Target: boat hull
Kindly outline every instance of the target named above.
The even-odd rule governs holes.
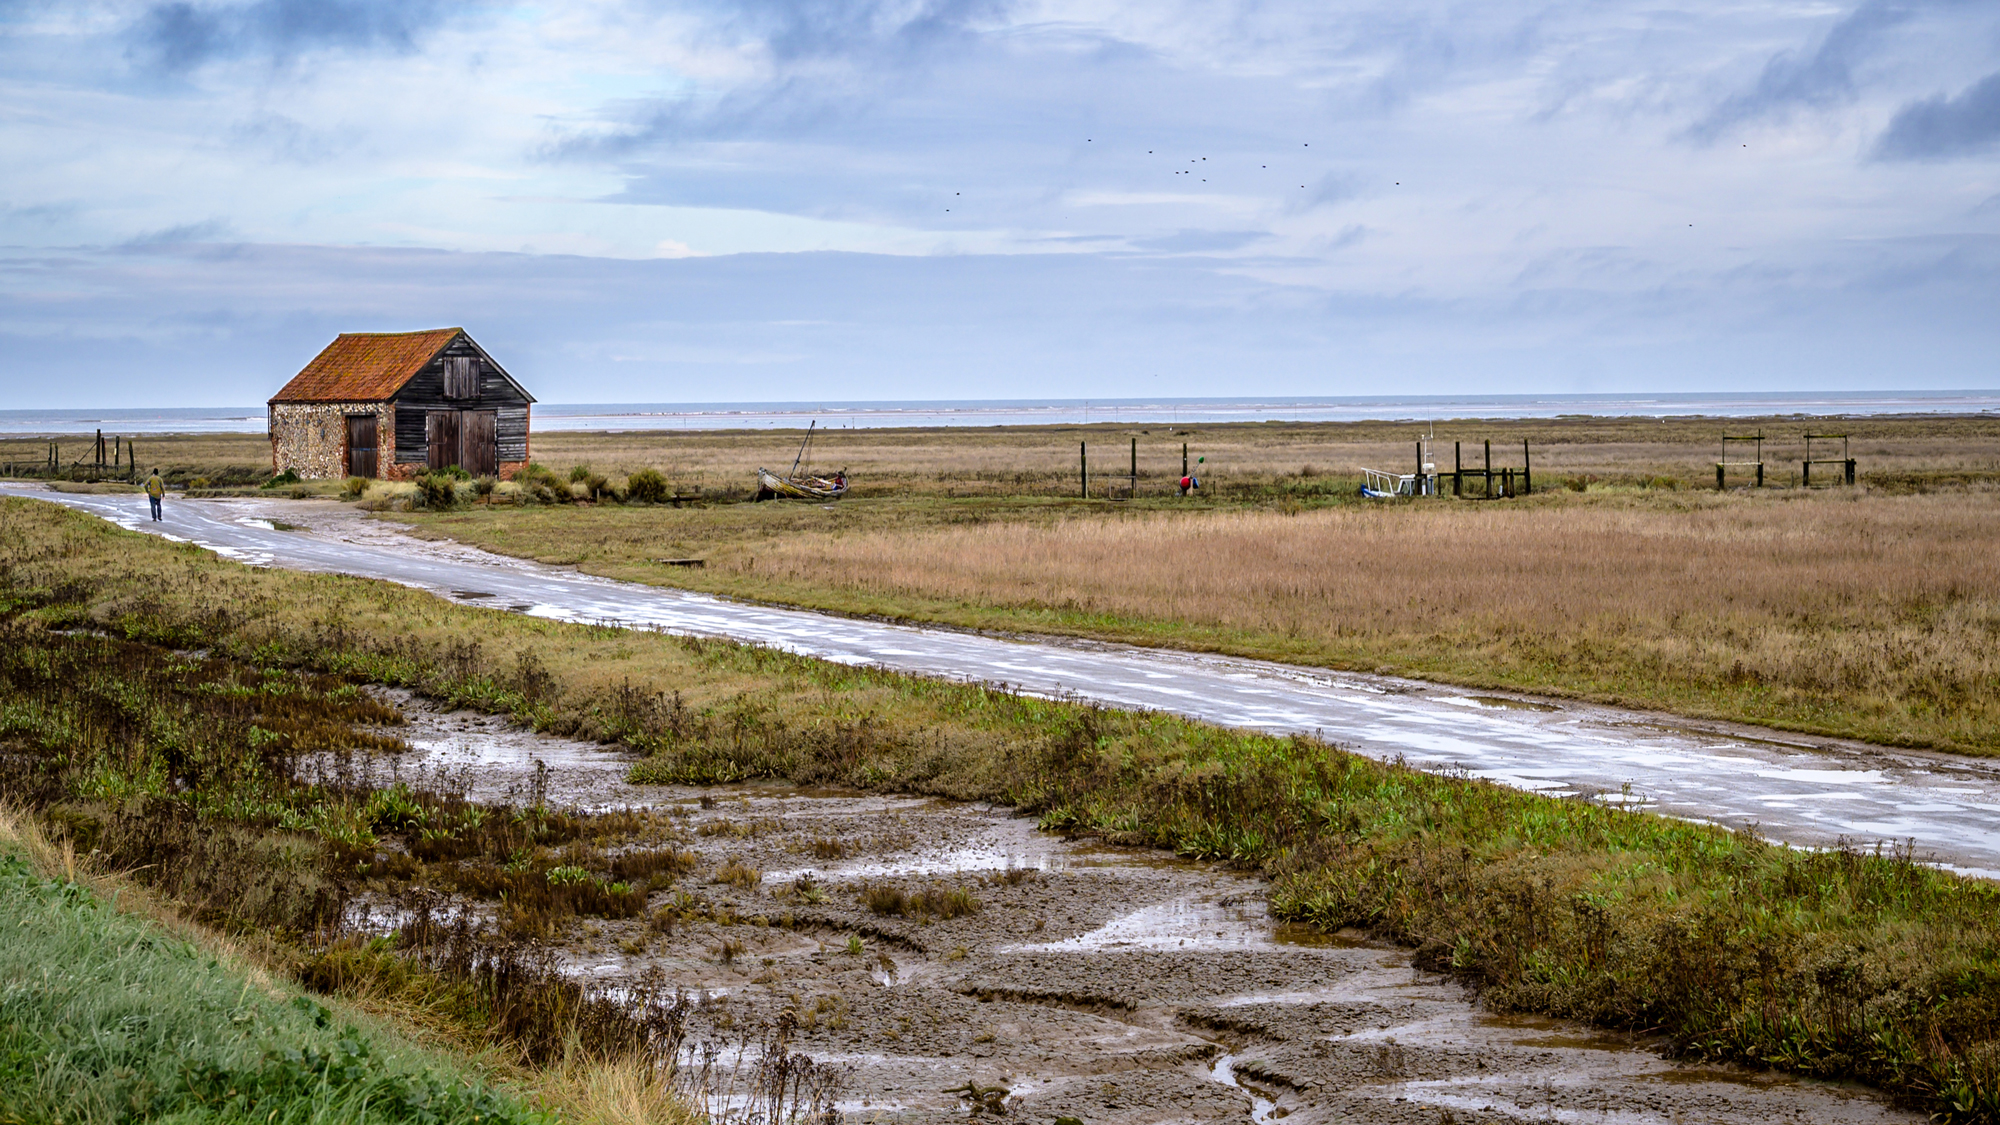
[[[786,498],[816,500],[838,499],[848,490],[846,481],[804,476],[788,477],[760,468],[758,472],[759,498]]]

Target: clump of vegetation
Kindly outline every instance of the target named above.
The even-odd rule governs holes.
[[[935,918],[945,920],[978,913],[982,905],[969,889],[962,886],[948,888],[936,883],[911,892],[887,883],[869,883],[862,888],[858,897],[875,914],[885,916],[895,915],[925,921]]]
[[[542,504],[568,503],[573,497],[569,485],[552,471],[539,463],[530,461],[516,474],[515,483],[523,499]]]
[[[491,474],[484,474],[474,480],[474,492],[481,502],[490,505],[492,497],[498,484],[498,477]]]
[[[342,499],[351,501],[360,499],[366,491],[371,482],[368,478],[357,476],[350,476],[344,481],[341,491]]]
[[[734,858],[730,858],[716,870],[712,881],[721,884],[731,885],[746,891],[753,890],[761,883],[763,876],[762,870],[754,866],[743,864]]]
[[[424,508],[434,511],[449,510],[457,505],[457,478],[447,471],[434,470],[417,477],[414,482],[417,490],[417,498]]]
[[[294,469],[289,468],[271,477],[259,487],[269,489],[296,484],[301,479]],[[206,487],[206,478],[194,478],[203,480]],[[194,485],[190,481],[190,487],[199,487]]]
[[[632,501],[653,504],[664,503],[671,497],[667,480],[658,470],[648,467],[631,474],[628,478],[626,488],[627,498]]]

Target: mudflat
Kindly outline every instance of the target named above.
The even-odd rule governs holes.
[[[855,1122],[949,1122],[1004,1106],[1010,1118],[1101,1123],[1261,1121],[1420,1123],[1548,1121],[1917,1122],[1869,1090],[1723,1066],[1674,1064],[1646,1037],[1602,1032],[1564,1021],[1491,1014],[1461,985],[1412,967],[1410,954],[1351,933],[1325,934],[1270,918],[1265,879],[1238,870],[1036,831],[1030,821],[986,805],[767,783],[698,788],[626,784],[629,757],[589,744],[542,738],[473,712],[449,712],[393,692],[408,725],[392,729],[415,750],[374,764],[403,776],[463,776],[473,798],[540,793],[593,808],[645,806],[671,814],[663,834],[630,847],[676,846],[699,854],[694,872],[680,881],[678,920],[666,930],[644,918],[575,922],[553,940],[569,973],[612,990],[659,970],[696,998],[690,1041],[715,1046],[726,1066],[787,1010],[798,1020],[793,1049],[845,1071],[839,1107]],[[899,892],[905,903],[929,890],[964,890],[977,909],[952,916],[883,907]]]

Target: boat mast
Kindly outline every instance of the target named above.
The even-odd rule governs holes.
[[[809,426],[808,433],[802,442],[800,450],[791,471],[791,475],[796,477],[813,435],[816,419]]]

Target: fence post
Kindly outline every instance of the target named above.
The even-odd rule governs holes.
[[[1188,444],[1183,442],[1182,471],[1182,478],[1189,476],[1188,467]]]
[[[1130,481],[1128,499],[1136,499],[1137,463],[1136,436],[1131,441]]]
[[[1462,443],[1454,440],[1454,471],[1453,496],[1456,498],[1462,495]]]
[[[1523,438],[1523,449],[1524,465],[1522,471],[1522,494],[1532,494],[1531,464],[1530,457],[1529,440]]]
[[[1856,484],[1856,460],[1852,458],[1848,458],[1845,462],[1845,483],[1849,486]]]
[[[1080,498],[1088,499],[1087,455],[1087,442],[1080,442],[1079,464],[1080,468]]]
[[[1492,498],[1494,485],[1493,472],[1491,462],[1491,440],[1486,438],[1484,442],[1485,458],[1484,483],[1483,498]]]

